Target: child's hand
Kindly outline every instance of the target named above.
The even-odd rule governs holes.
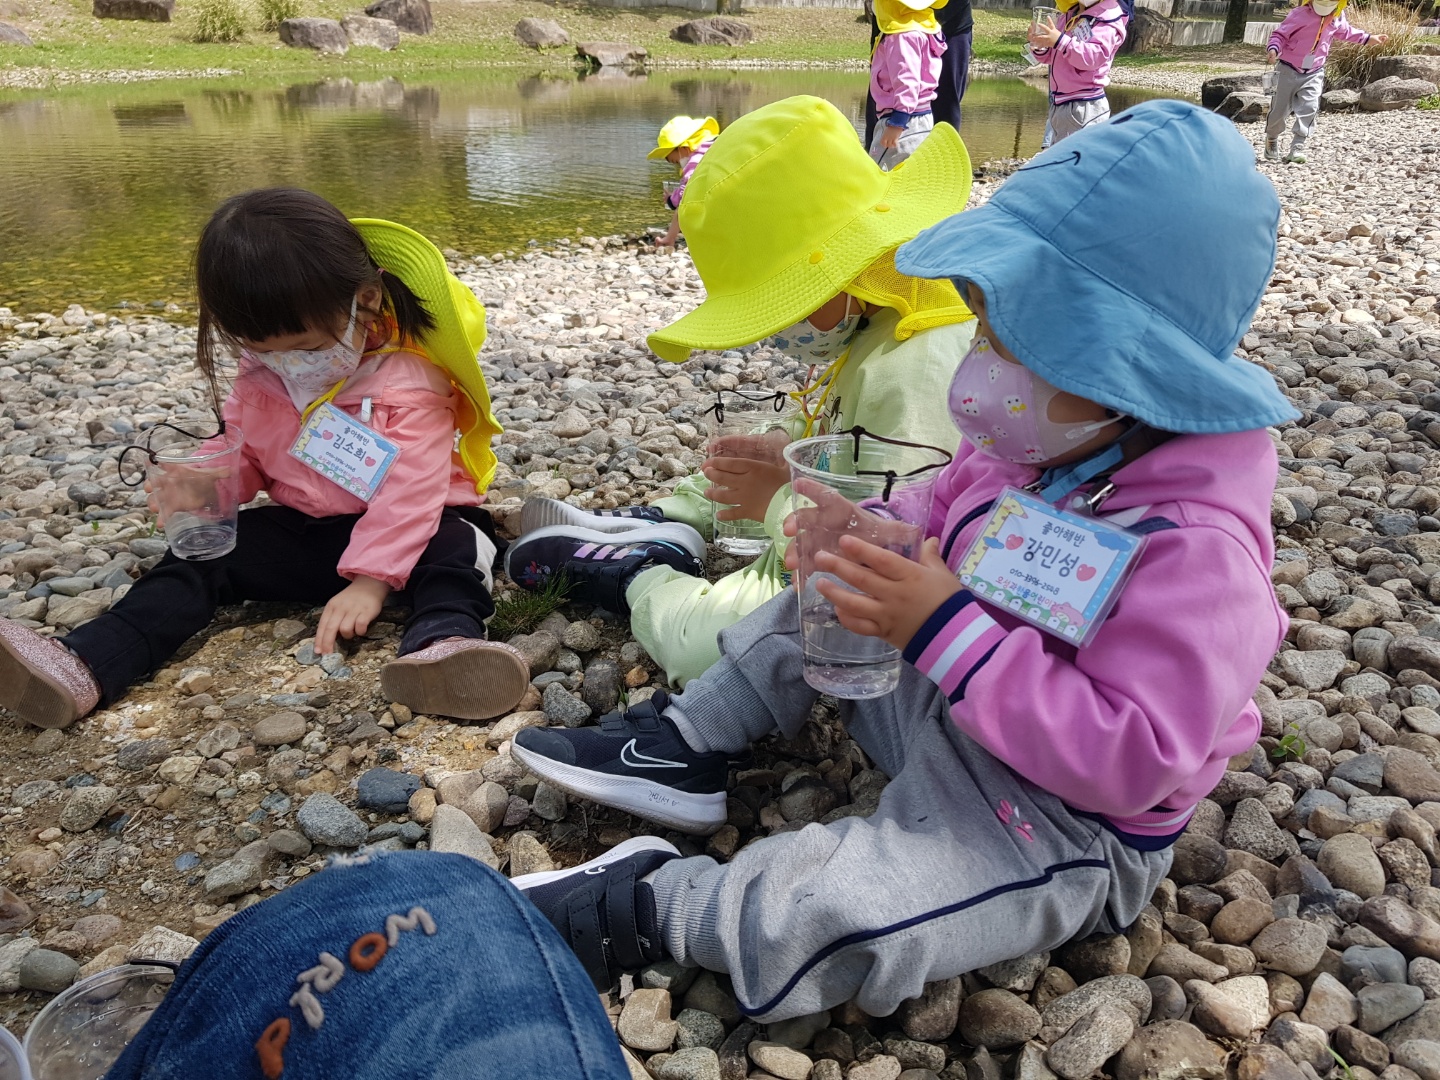
[[[1272,65],[1278,64],[1279,57],[1279,53],[1273,50],[1269,50],[1267,53],[1267,64]]]
[[[903,650],[932,614],[963,586],[940,557],[938,538],[926,539],[920,563],[850,535],[840,539],[843,556],[821,551],[815,558],[816,569],[834,575],[859,593],[826,580],[819,581],[818,591],[833,603],[841,625],[855,633],[879,638]]]
[[[883,149],[890,150],[897,149],[899,138],[905,128],[899,127],[886,123],[883,128],[881,138],[881,145]]]
[[[1388,42],[1390,36],[1386,34],[1370,34],[1371,41],[1382,45]]]
[[[370,624],[379,613],[391,589],[385,582],[360,575],[326,604],[315,637],[315,651],[319,656],[335,651],[337,635],[349,639],[366,633]]]
[[[790,571],[799,572],[808,546],[816,546],[816,555],[828,545],[828,538],[841,535],[865,541],[869,546],[890,547],[911,547],[917,539],[917,527],[851,502],[833,490],[818,482],[802,478],[794,483],[795,495],[808,501],[787,517],[783,527],[783,534],[794,539],[785,552],[785,565]]]
[[[1062,35],[1058,27],[1055,23],[1047,21],[1040,26],[1032,26],[1027,39],[1032,48],[1049,48],[1054,46],[1059,40]]]
[[[783,430],[777,429],[762,434],[725,436],[712,439],[709,446],[709,456],[700,470],[712,483],[706,494],[713,502],[730,505],[729,509],[717,511],[717,518],[722,521],[749,520],[763,521],[773,497],[789,480],[789,469],[783,458],[783,448],[791,440]]]

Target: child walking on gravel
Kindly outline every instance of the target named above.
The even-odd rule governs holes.
[[[846,628],[904,650],[898,687],[886,696],[841,702],[840,720],[871,761],[892,778],[875,808],[747,843],[725,864],[643,837],[583,866],[515,882],[568,938],[598,985],[663,956],[730,974],[742,1011],[763,1021],[813,1013],[852,999],[870,1015],[887,1016],[930,983],[1097,932],[1117,933],[1135,919],[1170,866],[1170,847],[1234,755],[1251,747],[1262,729],[1252,696],[1287,626],[1268,579],[1273,549],[1269,510],[1278,461],[1265,428],[1297,417],[1267,372],[1233,355],[1273,272],[1279,201],[1230,123],[1183,101],[1153,101],[1086,132],[1016,173],[985,206],[948,219],[899,250],[901,272],[953,280],[976,313],[980,328],[948,391],[949,410],[965,441],[938,481],[923,554],[917,562],[849,535],[815,566],[850,586],[822,585]],[[656,697],[585,730],[530,728],[514,737],[514,755],[537,775],[571,792],[700,834],[727,821],[725,792],[732,761],[773,730],[796,737],[819,697],[803,678],[797,599],[785,594],[723,633],[723,659],[674,698]],[[1132,226],[1121,233],[1084,208],[1105,197],[1124,198]]]
[[[874,13],[879,34],[872,51],[870,93],[876,108],[877,125],[869,149],[871,157],[884,169],[893,170],[909,158],[934,128],[932,106],[938,94],[942,63],[947,47],[935,10],[944,7],[948,0],[874,0]]]
[[[1276,80],[1266,124],[1265,160],[1275,162],[1282,161],[1279,141],[1292,114],[1294,119],[1291,145],[1282,160],[1293,163],[1305,163],[1305,145],[1313,131],[1324,87],[1326,62],[1334,40],[1363,44],[1374,40],[1382,43],[1389,39],[1384,35],[1371,35],[1350,25],[1343,14],[1349,0],[1310,0],[1292,9],[1270,36],[1267,49],[1268,62],[1276,66]]]
[[[129,686],[166,663],[187,639],[210,624],[218,605],[257,600],[325,605],[314,640],[317,653],[334,651],[337,639],[363,636],[391,595],[413,609],[396,658],[382,669],[382,686],[392,699],[421,712],[479,720],[508,712],[528,686],[528,666],[516,649],[484,640],[496,546],[494,527],[479,503],[496,466],[489,440],[498,431],[476,355],[485,337],[485,312],[469,289],[449,274],[438,248],[405,226],[377,220],[348,220],[331,204],[305,190],[267,189],[236,196],[221,205],[202,233],[196,256],[199,321],[197,364],[214,384],[225,353],[238,354],[238,376],[223,409],[221,431],[242,437],[239,502],[267,491],[271,504],[239,511],[234,550],[205,562],[180,559],[172,551],[109,611],[55,642],[14,622],[0,620],[0,703],[33,724],[58,728],[122,697]],[[297,452],[310,429],[342,425],[377,467],[338,475],[335,465]]]
[[[1049,68],[1049,114],[1047,122],[1045,148],[1091,125],[1104,122],[1111,114],[1106,92],[1114,59],[1127,34],[1127,17],[1119,0],[1058,0],[1057,7],[1062,11],[1063,25],[1032,27],[1028,40],[1036,62]]]
[[[671,223],[666,233],[656,241],[657,246],[674,247],[680,236],[679,207],[690,180],[720,130],[717,121],[712,117],[698,119],[687,116],[676,116],[666,123],[657,136],[657,146],[648,153],[647,160],[654,161],[664,160],[678,167],[680,171],[680,179],[668,188],[665,201],[672,213]]]

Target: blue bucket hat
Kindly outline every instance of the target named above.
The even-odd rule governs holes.
[[[1155,100],[1133,107],[1111,121],[1084,130],[1045,151],[1006,181],[987,204],[951,217],[900,248],[895,263],[903,274],[973,283],[983,291],[987,318],[998,338],[1027,367],[1057,387],[1142,420],[1155,428],[1182,433],[1221,433],[1257,429],[1299,417],[1266,370],[1234,355],[1267,286],[1275,261],[1279,200],[1270,182],[1256,169],[1253,148],[1227,120],[1182,100]]]
[[[108,1073],[105,1080],[438,1080],[631,1080],[615,1036],[590,981],[572,952],[545,917],[498,873],[463,855],[398,851],[346,859],[222,923],[181,968],[166,998]]]

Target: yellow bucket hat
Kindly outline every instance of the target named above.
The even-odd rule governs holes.
[[[484,492],[495,475],[497,461],[489,443],[502,429],[493,413],[487,385],[477,358],[486,337],[486,310],[472,291],[450,272],[439,249],[424,236],[403,225],[379,219],[351,219],[376,264],[405,283],[416,294],[436,323],[419,344],[422,355],[446,372],[458,391],[457,427],[460,432],[458,451],[463,466],[475,481],[477,492]]]
[[[716,136],[720,133],[719,123],[712,117],[706,117],[702,119],[685,116],[676,116],[663,126],[657,138],[657,145],[647,156],[647,160],[664,160],[675,148],[683,147],[694,149],[704,138]]]
[[[888,35],[916,31],[932,34],[939,32],[939,24],[934,12],[945,6],[949,0],[878,0],[874,0],[873,10],[880,33]]]
[[[851,123],[829,101],[799,95],[764,107],[735,120],[716,140],[692,178],[680,209],[680,224],[708,296],[698,308],[647,339],[652,350],[662,359],[681,363],[693,349],[721,350],[757,342],[811,314],[889,251],[965,208],[972,183],[971,163],[960,136],[948,125],[940,123],[901,168],[884,173],[863,149]]]

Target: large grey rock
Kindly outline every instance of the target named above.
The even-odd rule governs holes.
[[[1046,1063],[1063,1080],[1084,1080],[1092,1075],[1100,1066],[1128,1043],[1136,1027],[1135,1015],[1119,1005],[1108,1002],[1077,1020],[1067,1033],[1051,1046],[1046,1055]]]
[[[429,0],[378,0],[365,8],[365,14],[372,17],[386,19],[395,23],[401,31],[418,35],[428,35],[433,29],[433,17]]]
[[[313,17],[301,17],[283,20],[279,27],[279,37],[284,44],[299,48],[310,48],[321,52],[342,55],[348,51],[349,40],[340,23],[332,19]]]
[[[970,1045],[996,1049],[1018,1046],[1032,1038],[1040,1031],[1041,1015],[1029,1004],[1011,992],[993,988],[980,991],[967,999],[959,1009],[958,1028],[962,1038]]]
[[[715,16],[685,22],[672,29],[670,36],[675,41],[695,45],[736,46],[747,44],[753,40],[754,34],[750,26],[742,20],[723,16]]]
[[[664,989],[647,989],[634,990],[627,999],[620,1015],[617,1027],[621,1040],[632,1049],[650,1052],[668,1051],[678,1032],[678,1023],[671,1019],[671,994]]]
[[[119,795],[118,789],[101,785],[74,788],[60,814],[59,823],[64,830],[71,832],[84,832],[95,826],[113,806]]]
[[[368,831],[366,824],[352,811],[332,795],[323,792],[310,795],[297,813],[297,822],[307,838],[319,845],[341,848],[356,848],[365,841]]]
[[[1179,1020],[1163,1020],[1139,1029],[1122,1050],[1115,1064],[1115,1080],[1221,1080],[1225,1075],[1226,1053],[1193,1025]]]
[[[1415,909],[1396,896],[1382,895],[1366,900],[1360,910],[1358,920],[1360,924],[1409,957],[1427,957],[1433,960],[1440,959],[1440,924]]]
[[[1385,871],[1368,837],[1355,833],[1345,833],[1331,838],[1324,843],[1317,861],[1320,870],[1334,887],[1347,890],[1365,899],[1382,894],[1385,886]]]
[[[22,960],[19,967],[19,983],[22,988],[54,994],[67,989],[74,981],[80,966],[76,960],[60,952],[44,948],[38,948],[30,951]]]
[[[1321,112],[1349,112],[1354,110],[1358,105],[1360,94],[1359,90],[1342,89],[1323,92],[1321,99]]]
[[[1279,827],[1265,805],[1259,799],[1247,798],[1240,801],[1235,808],[1225,834],[1225,846],[1248,852],[1268,861],[1274,861],[1299,853],[1298,843],[1293,835]]]
[[[1149,988],[1144,981],[1133,975],[1125,974],[1095,979],[1047,1004],[1042,1014],[1041,1041],[1052,1044],[1072,1026],[1076,1020],[1108,1002],[1119,1004],[1135,1015],[1137,1023],[1143,1023],[1148,1016],[1152,1002]]]
[[[1358,1016],[1354,1026],[1369,1034],[1376,1035],[1417,1012],[1425,1003],[1424,992],[1418,987],[1400,983],[1377,983],[1363,988],[1356,996]]]
[[[559,23],[553,20],[530,17],[520,19],[514,29],[515,38],[523,44],[536,49],[556,48],[571,44],[569,35]]]
[[[1440,1080],[1440,1043],[1427,1040],[1410,1040],[1395,1047],[1393,1057],[1395,1064],[1411,1070],[1422,1080]]]
[[[1206,80],[1201,86],[1201,103],[1206,108],[1214,110],[1231,94],[1239,92],[1254,93],[1261,93],[1262,73],[1257,71],[1245,73],[1219,76]]]
[[[1422,80],[1432,83],[1440,84],[1440,56],[1407,54],[1377,57],[1372,63],[1369,76],[1372,83],[1388,77],[1394,77],[1407,80]]]
[[[0,45],[33,46],[33,42],[26,33],[17,27],[0,21]]]
[[[643,64],[648,56],[647,50],[639,46],[613,42],[583,42],[575,44],[577,56],[593,67],[623,67]]]
[[[1215,111],[1222,116],[1238,123],[1258,121],[1267,117],[1271,100],[1269,95],[1256,92],[1236,92],[1227,96],[1220,104]]]
[[[1268,968],[1297,977],[1307,975],[1318,965],[1326,947],[1327,939],[1324,928],[1317,924],[1296,918],[1285,918],[1272,923],[1260,932],[1251,944],[1251,948],[1258,960]]]
[[[1407,79],[1391,76],[1370,83],[1362,88],[1358,104],[1361,110],[1374,112],[1409,108],[1421,99],[1437,93],[1437,84],[1423,79]],[[1397,645],[1406,639],[1397,639]]]
[[[97,18],[144,21],[169,22],[173,15],[176,0],[93,0],[92,13]]]
[[[443,804],[437,807],[431,823],[430,847],[433,851],[463,854],[482,862],[497,870],[500,864],[489,838],[464,811],[456,807]]]
[[[351,47],[371,47],[389,51],[399,46],[400,32],[395,23],[387,19],[379,19],[354,13],[345,15],[340,22]]]

